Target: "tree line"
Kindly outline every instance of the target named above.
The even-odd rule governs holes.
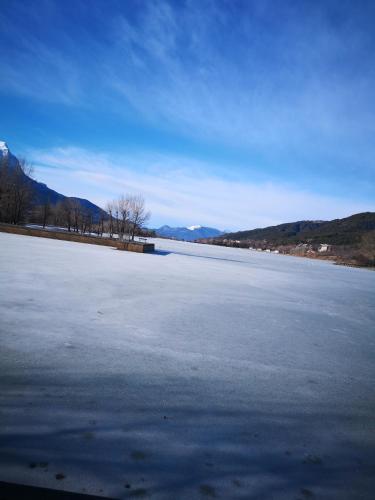
[[[107,203],[106,209],[95,212],[89,208],[84,207],[77,198],[66,198],[54,204],[50,200],[48,193],[40,201],[40,193],[37,198],[32,178],[33,168],[24,160],[20,160],[17,165],[12,166],[8,163],[7,158],[3,158],[0,163],[0,221],[12,224],[20,224],[33,223],[43,227],[52,226],[65,229],[69,232],[88,234],[134,240],[136,235],[149,234],[144,228],[151,215],[146,209],[144,198],[140,195],[122,195],[116,199]]]

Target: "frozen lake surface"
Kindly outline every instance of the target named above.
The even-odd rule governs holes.
[[[367,270],[335,266],[327,262],[164,240],[155,240],[158,253],[148,255],[124,252],[104,247],[0,233],[0,480],[121,498],[184,499],[206,498],[277,499],[374,499],[375,484],[375,273]]]

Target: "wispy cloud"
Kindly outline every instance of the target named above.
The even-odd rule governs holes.
[[[125,188],[146,191],[154,212],[160,218],[192,222],[186,207],[195,215],[202,209],[208,223],[240,227],[308,217],[325,218],[371,208],[369,203],[349,203],[338,197],[326,198],[318,194],[329,191],[351,193],[355,190],[367,201],[374,189],[375,155],[375,67],[373,63],[375,6],[371,3],[290,1],[234,2],[208,0],[177,2],[161,0],[119,2],[110,0],[93,2],[40,0],[38,8],[31,8],[30,3],[16,0],[0,11],[0,92],[8,104],[8,96],[26,96],[36,109],[42,101],[48,112],[40,118],[45,130],[52,121],[51,144],[83,144],[89,150],[96,146],[90,135],[95,128],[107,131],[102,150],[124,151],[122,140],[134,124],[139,129],[133,157],[95,156],[89,151],[53,150],[50,164],[59,168],[42,170],[48,181],[59,180],[67,192],[79,191],[100,200],[114,193],[123,178]],[[143,160],[140,151],[154,149],[154,138],[162,135],[163,166],[156,171],[154,154]],[[219,172],[214,161],[221,160],[218,150],[225,151],[227,163]],[[195,160],[203,149],[207,164],[200,164]],[[252,176],[269,180],[261,184],[250,181]],[[61,127],[58,121],[56,110],[64,110]],[[185,144],[180,148],[175,146],[175,137]],[[86,126],[92,116],[96,126]],[[36,125],[30,115],[30,129]],[[85,169],[92,161],[96,168]],[[299,177],[300,187],[293,182]],[[67,179],[76,184],[68,186]]]
[[[89,8],[86,3],[76,2],[77,10],[93,29],[77,28],[73,20],[69,29],[66,23],[67,10],[59,3],[41,3],[48,15],[45,19],[23,4],[22,15],[31,17],[36,29],[24,31],[21,25],[2,21],[3,34],[11,45],[1,57],[1,87],[43,99],[82,106],[95,106],[104,101],[112,103],[108,110],[127,114],[130,106],[146,120],[158,127],[168,127],[183,134],[257,150],[276,155],[285,150],[298,155],[322,154],[331,159],[350,160],[362,155],[362,166],[371,166],[375,150],[372,139],[375,129],[375,70],[372,59],[373,40],[364,9],[334,3],[324,9],[317,3],[246,3],[240,8],[236,3],[205,1],[189,1],[184,4],[160,0],[143,3],[141,8],[118,9],[118,3],[96,2]],[[65,15],[65,23],[58,36],[52,36],[50,29],[44,38],[39,36],[45,23],[61,25]]]
[[[323,219],[341,217],[369,209],[368,205],[345,199],[321,196],[286,185],[282,186],[266,183],[239,182],[235,180],[224,180],[210,173],[212,166],[182,158],[156,155],[146,155],[129,157],[95,153],[78,148],[71,147],[51,150],[30,152],[30,158],[35,158],[37,178],[68,195],[89,198],[102,206],[108,201],[123,193],[143,193],[153,214],[152,223],[156,225],[167,223],[187,225],[196,223],[228,229],[241,229],[265,226],[293,220],[310,219]]]
[[[139,112],[159,123],[171,124],[188,134],[194,134],[252,148],[271,148],[275,152],[289,150],[294,152],[311,151],[312,143],[316,153],[333,153],[338,157],[358,155],[358,149],[372,155],[375,151],[369,140],[375,131],[374,118],[374,70],[373,65],[363,66],[351,72],[347,68],[357,66],[356,57],[371,59],[366,46],[369,42],[367,33],[352,29],[355,21],[342,17],[340,26],[331,22],[330,17],[340,13],[305,7],[298,9],[285,2],[278,6],[273,3],[262,11],[250,7],[241,12],[217,2],[208,2],[203,13],[202,5],[190,1],[186,9],[176,8],[165,2],[149,3],[140,15],[137,23],[130,24],[124,17],[114,23],[116,60],[124,62],[111,67],[108,73],[108,84],[123,94]]]
[[[80,73],[74,61],[63,47],[57,46],[42,39],[37,35],[43,30],[43,23],[50,21],[49,16],[37,16],[37,9],[29,9],[26,4],[13,3],[14,15],[18,22],[12,22],[6,15],[4,11],[0,12],[0,27],[2,38],[0,53],[0,86],[1,90],[34,98],[39,100],[67,104],[77,103],[82,99]],[[25,22],[33,26],[33,30],[23,30],[22,27]],[[41,2],[40,7],[47,6],[46,2]]]

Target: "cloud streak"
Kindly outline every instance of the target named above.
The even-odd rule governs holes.
[[[328,219],[346,216],[370,208],[356,201],[318,195],[286,185],[282,186],[271,183],[262,183],[240,182],[236,180],[224,180],[210,173],[213,166],[177,157],[173,158],[156,155],[146,155],[129,157],[95,153],[78,148],[71,147],[51,150],[30,152],[30,157],[35,159],[37,177],[51,187],[61,189],[66,195],[86,197],[102,206],[109,200],[124,192],[141,193],[146,197],[148,207],[152,212],[152,224],[156,226],[165,223],[181,225],[190,225],[194,223],[218,227],[222,229],[242,229],[266,226],[284,222],[305,219]]]

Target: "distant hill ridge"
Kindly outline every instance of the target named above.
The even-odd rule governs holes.
[[[223,234],[223,232],[215,228],[206,227],[198,225],[195,225],[187,227],[172,227],[165,225],[155,230],[156,235],[168,238],[172,238],[180,240],[193,241],[202,238],[206,238],[217,237]]]
[[[351,245],[359,243],[364,234],[375,229],[375,212],[364,212],[340,219],[336,219],[329,221],[300,221],[282,224],[274,226],[224,234],[218,239],[226,239],[242,241],[255,241],[264,240],[275,245],[282,245],[294,243],[325,243],[335,245]]]

